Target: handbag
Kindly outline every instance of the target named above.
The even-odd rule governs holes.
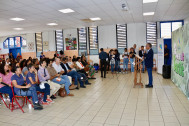
[[[61,97],[65,97],[67,94],[65,88],[64,86],[64,88],[60,88],[58,92],[59,96]]]

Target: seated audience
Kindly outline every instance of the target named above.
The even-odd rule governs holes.
[[[11,78],[13,74],[9,69],[8,65],[7,65],[4,63],[0,65],[0,93],[2,93],[9,94],[10,100],[10,102],[12,102],[13,92],[12,94],[11,83]]]
[[[64,53],[61,49],[59,57],[62,58],[64,57]]]
[[[62,74],[70,76],[73,78],[74,78],[74,84],[77,85],[78,85],[78,80],[80,83],[80,87],[82,88],[86,88],[84,85],[83,80],[82,82],[81,77],[76,71],[72,71],[68,64],[67,65],[66,58],[63,58],[62,61],[62,63],[60,64],[62,68],[64,71],[64,73]],[[79,89],[79,87],[75,88],[78,89]]]
[[[81,61],[81,58],[79,57],[77,57],[77,61],[76,64],[78,67],[77,72],[84,73],[86,77],[87,76],[89,78],[91,77],[89,76],[88,75],[84,69],[85,68]]]
[[[22,55],[21,57],[20,53],[17,53],[17,58],[18,60],[22,59]]]
[[[73,86],[72,87],[70,81],[67,75],[61,75],[58,73],[57,72],[52,65],[53,64],[53,60],[49,60],[51,59],[47,60],[47,65],[48,65],[47,69],[49,73],[50,77],[50,80],[54,82],[55,83],[60,84],[58,85],[63,85],[64,84],[65,85],[65,89],[68,96],[74,96],[74,95],[70,93],[69,86],[70,88],[70,85],[72,90],[73,89],[77,87],[75,86]]]
[[[61,86],[57,84],[50,81],[49,82],[50,76],[46,68],[46,61],[43,59],[41,59],[40,62],[40,64],[38,72],[38,77],[40,82],[43,83],[43,82],[49,84],[50,86],[50,90],[51,90],[50,92],[50,96],[53,96],[50,98],[55,99],[55,96],[54,96],[56,92],[60,89]]]
[[[14,87],[14,91],[16,95],[21,96],[31,96],[32,98],[33,103],[34,107],[34,110],[42,110],[43,108],[39,103],[37,94],[36,89],[33,85],[32,87],[31,84],[27,84],[27,85],[25,84],[23,76],[21,75],[22,71],[21,73],[21,69],[20,67],[16,67],[15,69],[15,73],[12,77],[11,79]]]
[[[43,85],[44,84],[38,85],[38,76],[37,71],[34,66],[33,64],[30,64],[27,66],[29,71],[28,72],[27,77],[26,75],[26,80],[27,84],[30,84],[37,89],[35,90],[43,93],[44,93],[43,101],[42,104],[45,105],[50,105],[48,104],[53,102],[50,98],[50,86],[46,83]]]

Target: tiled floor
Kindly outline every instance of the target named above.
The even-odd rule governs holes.
[[[183,93],[173,84],[171,80],[167,80],[163,79],[161,75],[159,75],[154,72],[154,89],[137,88],[133,88],[133,74],[120,74],[112,76],[111,74],[108,74],[106,79],[101,79],[97,73],[97,80],[90,80],[93,84],[85,89],[75,90],[71,92],[76,95],[73,97],[59,98],[55,100],[56,103],[46,107],[41,111],[29,111],[27,106],[25,106],[24,110],[27,111],[23,114],[20,110],[15,110],[14,112],[10,112],[3,104],[0,108],[0,126],[18,125],[23,126],[31,125],[32,126],[75,126],[189,126],[189,103],[187,99]],[[147,83],[147,73],[142,75],[144,84]]]

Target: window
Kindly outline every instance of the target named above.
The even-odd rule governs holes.
[[[117,47],[119,51],[119,52],[123,52],[125,47],[126,49],[127,47],[127,25],[125,24],[117,24],[116,27],[116,33],[117,43]]]
[[[62,50],[63,51],[64,50],[64,46],[63,35],[63,30],[57,30],[55,31],[56,45],[56,51],[61,51]]]
[[[78,48],[79,46],[78,52],[81,57],[82,54],[87,55],[87,29],[85,28],[79,28],[77,29],[78,33]]]
[[[35,33],[36,49],[36,53],[37,57],[39,57],[41,52],[43,51],[43,47],[42,36],[42,32],[38,32],[40,33]]]
[[[160,33],[161,31],[160,36],[162,38],[171,38],[171,33],[181,27],[182,27],[183,23],[184,23],[182,19],[181,21],[174,21],[160,22]]]
[[[98,27],[97,26],[93,26],[88,28],[89,38],[89,51],[90,55],[98,55],[99,50],[98,49]]]
[[[155,46],[157,45],[157,23],[155,22],[147,22],[146,26],[147,32],[146,30],[146,35],[147,43],[150,43]]]

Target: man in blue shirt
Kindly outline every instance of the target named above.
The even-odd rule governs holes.
[[[149,84],[145,86],[147,87],[145,88],[153,88],[153,78],[152,74],[153,62],[153,55],[154,53],[153,52],[151,43],[147,43],[146,46],[147,52],[144,53],[145,61],[145,65],[147,69],[149,80]]]
[[[106,70],[107,64],[106,60],[108,60],[108,56],[106,52],[105,53],[103,48],[100,49],[101,52],[99,54],[100,63],[101,69],[101,76],[103,79],[103,71],[104,73],[104,78],[106,78]]]

